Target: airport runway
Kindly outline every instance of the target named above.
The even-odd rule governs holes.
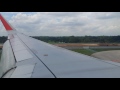
[[[111,50],[109,51],[104,51],[95,53],[90,56],[92,56],[100,59],[114,61],[115,62],[119,62],[120,64],[120,50]]]

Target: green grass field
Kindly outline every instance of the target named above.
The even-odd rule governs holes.
[[[112,49],[112,48],[103,49],[102,47],[101,49],[91,49],[90,51],[89,49],[72,49],[72,51],[78,52],[78,53],[85,54],[85,55],[88,55],[91,56],[92,54],[96,52],[100,52],[100,51],[108,51],[108,50],[120,50],[120,48]],[[96,51],[94,52],[94,51]],[[93,51],[92,51],[93,50]]]
[[[85,49],[75,49],[71,50],[73,51],[87,55],[89,55],[89,56],[93,54],[95,52]]]
[[[101,48],[102,49],[91,49],[94,50],[97,52],[103,51],[114,50],[120,50],[120,48],[109,48],[105,49]]]

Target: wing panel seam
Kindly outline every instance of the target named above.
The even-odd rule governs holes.
[[[57,78],[55,75],[47,66],[35,53],[22,41],[18,35],[17,35],[20,40],[25,44],[34,55],[39,59],[48,70],[52,73],[55,78]]]

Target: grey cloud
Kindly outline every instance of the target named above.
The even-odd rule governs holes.
[[[99,19],[109,19],[120,18],[120,12],[106,12],[105,14],[105,11],[102,15],[102,13],[100,14],[99,12],[99,16],[97,13],[96,18]]]
[[[15,13],[10,14],[12,18],[9,19],[10,23],[18,30],[23,33],[27,34],[28,35],[49,36],[66,36],[75,35],[79,36],[90,35],[119,35],[120,33],[120,24],[119,26],[120,20],[120,13],[118,12],[40,12],[30,13],[32,12],[25,13],[19,12],[21,13]],[[1,28],[1,25],[0,28],[0,35],[3,35],[5,32],[4,28]],[[4,15],[8,15],[10,13],[8,13]]]
[[[82,12],[50,12],[52,13],[47,13],[47,15],[54,17],[75,17],[79,15],[80,14],[82,14]]]

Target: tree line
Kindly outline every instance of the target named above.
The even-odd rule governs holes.
[[[50,43],[48,42],[62,43],[120,43],[120,36],[59,36],[55,37],[49,36],[30,36],[39,40],[40,40],[44,41]],[[7,37],[6,36],[2,36],[1,38],[0,36],[0,43],[4,43],[7,39]]]
[[[35,36],[33,37],[39,40],[40,40],[47,42],[51,42],[62,43],[120,43],[120,36],[64,36],[58,37],[44,36]]]

